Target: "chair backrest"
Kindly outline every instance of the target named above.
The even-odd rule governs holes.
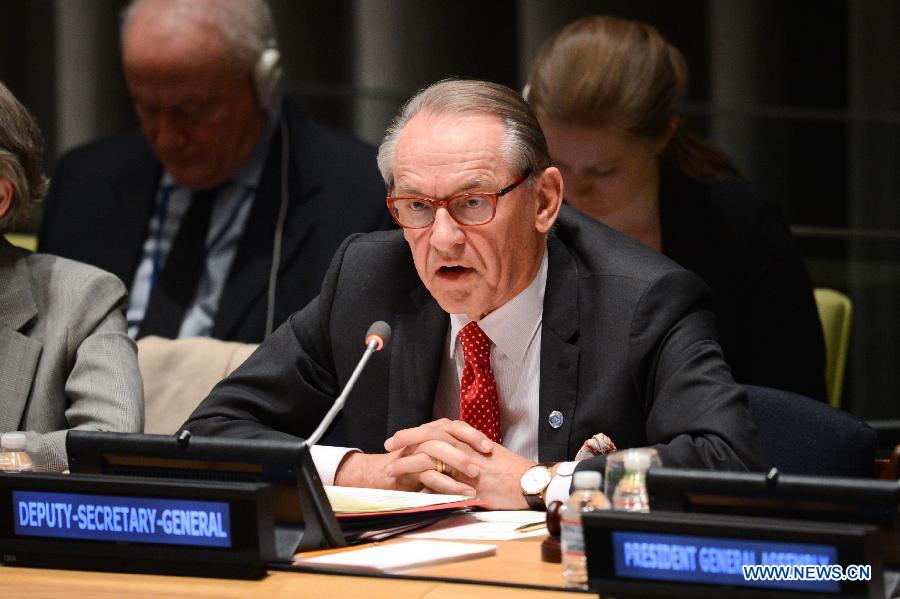
[[[891,420],[872,420],[867,423],[875,430],[879,438],[880,446],[879,453],[884,453],[884,457],[876,460],[876,475],[880,478],[891,480],[900,480],[900,418]]]
[[[762,387],[746,386],[749,397],[749,411],[758,430],[765,461],[785,473],[808,475],[823,475],[853,477],[868,477],[873,475],[875,454],[878,446],[878,435],[868,424],[850,414],[815,400],[789,392]]]
[[[208,338],[193,338],[173,340],[150,336],[137,340],[139,366],[144,385],[145,423],[145,433],[171,434],[176,432],[214,385],[233,371],[256,349],[257,345],[224,341]]]
[[[851,325],[852,309],[852,303],[846,295],[833,289],[817,288],[814,293],[819,315],[823,329],[826,353],[826,388],[829,404],[835,407],[840,407],[843,382]]]
[[[15,233],[7,233],[4,235],[11,244],[34,252],[37,248],[37,238],[35,235]]]

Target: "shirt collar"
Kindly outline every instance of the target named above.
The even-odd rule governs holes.
[[[529,286],[509,301],[480,320],[479,325],[492,342],[494,346],[512,361],[519,363],[523,361],[529,345],[542,321],[543,303],[547,276],[548,254],[545,249],[539,271]],[[451,331],[449,349],[450,357],[453,358],[457,343],[457,338],[460,330],[472,320],[466,314],[450,314]]]
[[[280,111],[276,109],[269,112],[262,136],[250,156],[238,169],[223,187],[227,187],[235,184],[241,188],[256,188],[258,184],[270,144],[280,121]],[[175,188],[182,187],[175,179],[169,171],[164,170],[160,183],[161,187],[171,187]]]

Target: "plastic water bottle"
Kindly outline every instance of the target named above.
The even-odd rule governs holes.
[[[600,491],[602,476],[598,471],[575,471],[573,482],[575,488],[561,512],[561,543],[564,579],[566,587],[586,590],[588,579],[584,537],[582,523],[582,514],[593,511],[610,509],[610,504],[604,493]]]
[[[624,474],[613,492],[612,503],[614,509],[635,512],[650,512],[650,504],[646,482],[646,474],[650,464],[650,457],[644,452],[636,451],[627,453],[624,459]]]
[[[27,472],[35,470],[34,462],[26,451],[26,435],[21,432],[10,432],[4,433],[0,437],[0,470],[7,472]]]

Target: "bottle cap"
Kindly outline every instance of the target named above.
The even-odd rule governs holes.
[[[602,477],[601,472],[589,470],[582,470],[574,473],[573,482],[575,489],[584,490],[598,490],[601,485]]]
[[[631,450],[633,451],[628,451],[624,457],[624,464],[626,472],[645,472],[650,467],[650,458],[648,454],[641,450]]]
[[[26,435],[22,432],[8,432],[1,435],[0,438],[0,447],[6,451],[21,451],[26,449]]]

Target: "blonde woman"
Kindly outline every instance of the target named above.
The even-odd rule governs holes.
[[[792,391],[824,400],[824,343],[808,275],[780,209],[758,189],[741,178],[736,168],[724,154],[687,131],[677,111],[687,87],[687,70],[682,54],[648,24],[605,16],[591,16],[569,24],[543,45],[530,72],[527,95],[546,135],[552,160],[563,174],[565,202],[667,256],[701,276],[713,291],[719,340],[736,381]]]

